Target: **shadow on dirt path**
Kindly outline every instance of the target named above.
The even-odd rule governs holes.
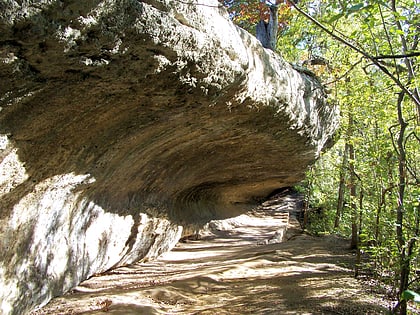
[[[283,196],[275,202],[269,202],[247,214],[228,220],[211,222],[201,240],[189,240],[176,246],[174,250],[161,256],[157,261],[136,264],[114,270],[86,281],[65,296],[55,299],[42,309],[31,313],[33,315],[56,314],[240,314],[387,314],[381,297],[373,294],[367,286],[352,277],[353,253],[348,250],[348,242],[335,236],[314,237],[301,233],[295,217],[299,199],[294,196]]]

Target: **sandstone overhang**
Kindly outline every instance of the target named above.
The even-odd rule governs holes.
[[[290,186],[303,179],[306,167],[313,162],[331,139],[338,125],[338,110],[328,103],[322,85],[310,74],[296,71],[278,55],[263,48],[253,36],[233,25],[216,0],[208,1],[126,0],[41,1],[0,1],[0,253],[0,303],[3,314],[21,314],[70,289],[93,274],[143,259],[153,258],[172,247],[182,235],[212,219],[226,218],[241,214],[278,188]]]

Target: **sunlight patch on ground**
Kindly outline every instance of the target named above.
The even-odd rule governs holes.
[[[204,258],[214,258],[214,257],[228,254],[232,252],[234,252],[234,250],[225,250],[227,249],[219,250],[210,250],[206,251],[202,250],[206,247],[203,247],[201,251],[195,251],[187,253],[185,252],[179,252],[175,251],[163,254],[160,258],[160,260],[165,261],[185,261],[185,259],[192,260],[196,260]]]

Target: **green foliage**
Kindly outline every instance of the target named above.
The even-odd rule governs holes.
[[[420,303],[420,294],[417,293],[413,291],[409,290],[404,290],[406,291],[403,291],[401,298],[408,301],[411,300],[417,303]]]

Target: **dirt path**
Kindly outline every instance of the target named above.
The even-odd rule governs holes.
[[[226,221],[218,221],[211,224],[213,232],[202,239],[179,243],[175,249],[153,262],[141,263],[118,269],[84,282],[71,293],[56,299],[39,311],[35,311],[31,315],[58,314],[241,314],[386,314],[381,296],[375,296],[367,286],[352,277],[353,254],[347,250],[348,242],[333,236],[314,237],[300,233],[297,222],[293,218],[296,200],[285,196],[281,205],[271,202],[251,213]],[[279,243],[282,238],[290,240]]]

